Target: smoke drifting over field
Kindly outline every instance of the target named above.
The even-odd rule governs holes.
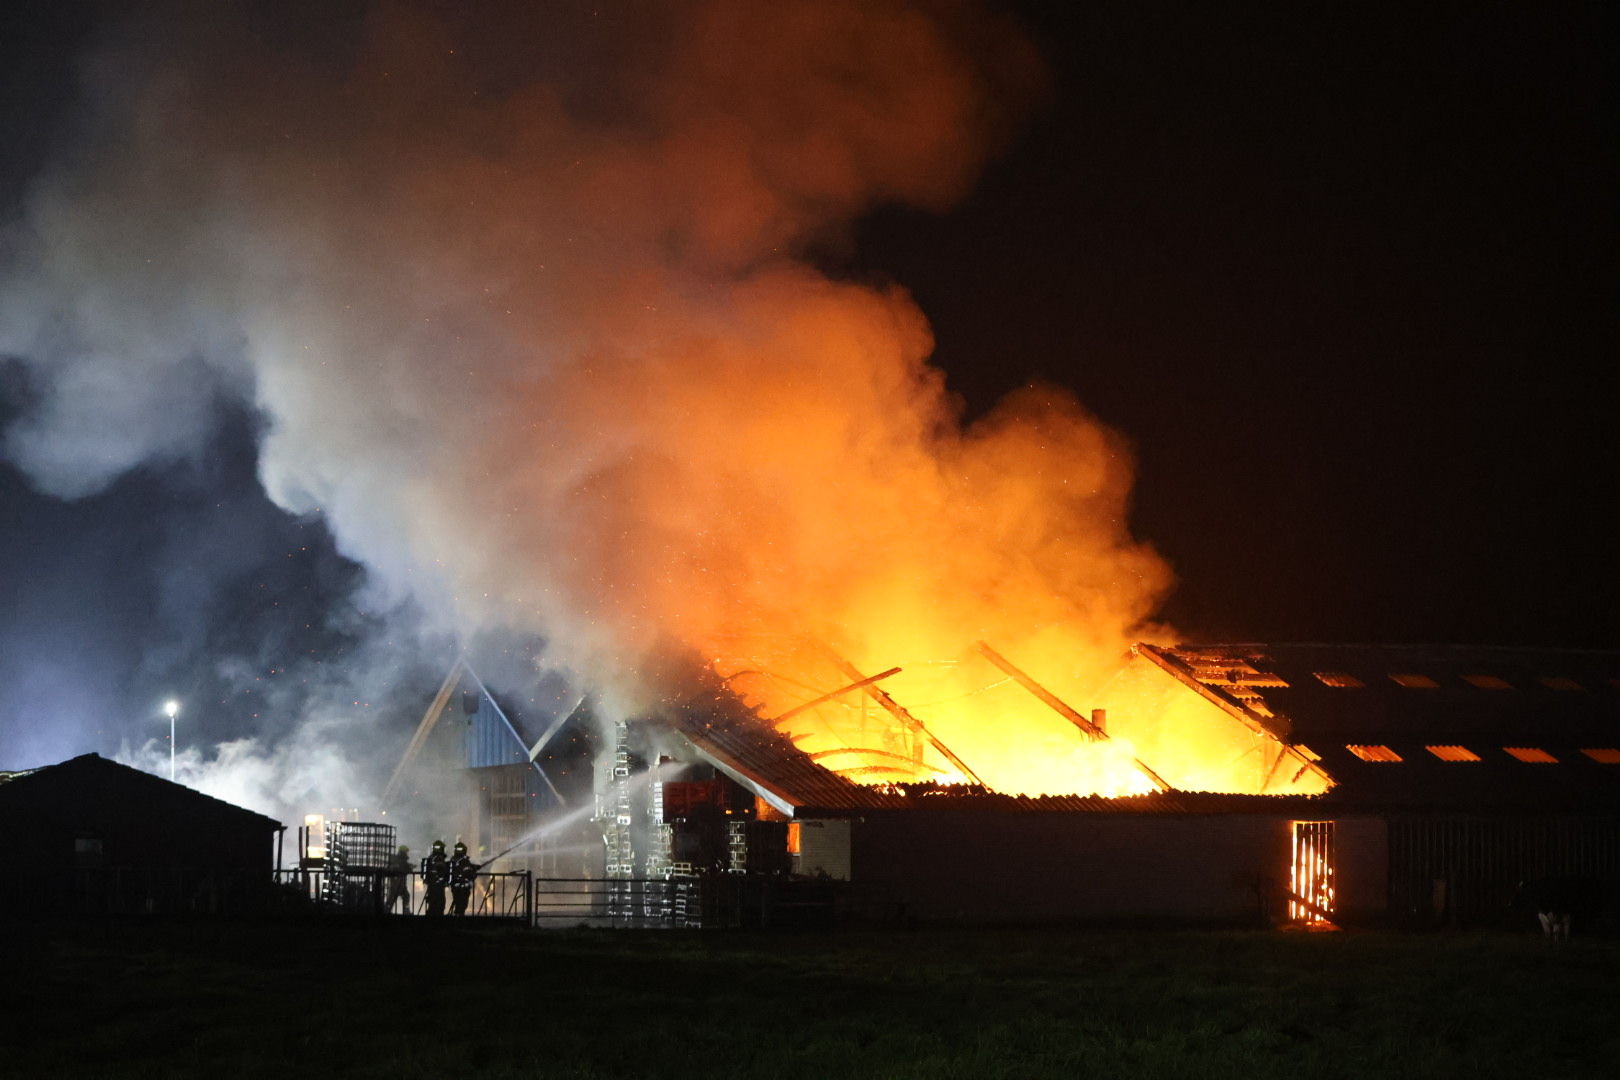
[[[1060,389],[1031,388],[965,430],[930,354],[928,321],[901,289],[831,281],[797,256],[880,201],[943,209],[960,197],[1038,88],[1037,62],[1013,28],[962,3],[716,2],[455,9],[428,3],[283,12],[203,3],[114,25],[84,67],[90,113],[67,153],[36,183],[9,247],[0,308],[0,349],[25,360],[38,398],[6,434],[5,452],[45,490],[69,498],[95,493],[129,470],[196,455],[221,401],[245,401],[264,417],[259,476],[281,507],[324,517],[343,552],[366,566],[375,606],[418,609],[430,629],[466,637],[491,626],[544,634],[550,658],[604,689],[610,710],[644,708],[662,689],[637,678],[647,653],[673,643],[706,659],[753,655],[803,633],[834,643],[860,664],[954,655],[978,637],[1081,656],[1071,674],[1093,678],[1112,663],[1168,584],[1166,568],[1128,534],[1129,454]]]

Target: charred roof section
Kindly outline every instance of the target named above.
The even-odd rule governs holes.
[[[809,807],[838,811],[903,807],[905,802],[883,787],[860,785],[816,763],[786,735],[769,726],[717,680],[705,692],[671,711],[664,721],[702,757],[784,812],[795,813]]]
[[[1230,711],[1249,717],[1316,758],[1338,784],[1332,801],[1372,805],[1462,809],[1620,807],[1620,711],[1620,652],[1447,646],[1278,645],[1253,643],[1175,647],[1139,646],[1137,650]]]

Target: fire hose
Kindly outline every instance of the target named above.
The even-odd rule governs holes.
[[[487,866],[500,859],[514,850],[529,838],[525,837],[504,849],[481,864],[477,864],[475,869],[482,869],[482,867]]]

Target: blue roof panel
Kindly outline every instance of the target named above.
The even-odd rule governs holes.
[[[467,767],[475,768],[528,763],[528,755],[526,747],[503,712],[487,692],[480,690],[476,692],[476,708],[467,718],[465,745]]]

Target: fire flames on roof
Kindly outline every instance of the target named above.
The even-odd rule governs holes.
[[[1084,790],[1099,770],[1078,771],[1074,791],[1017,791],[979,778],[980,758],[942,744],[926,706],[913,711],[892,695],[884,705],[873,688],[894,671],[872,677],[832,660],[828,666],[845,680],[799,685],[800,702],[772,716],[773,700],[741,693],[737,686],[786,681],[749,668],[736,670],[698,704],[678,711],[669,721],[698,753],[788,813],[935,808],[1150,813],[1275,812],[1291,808],[1423,805],[1465,808],[1520,802],[1552,806],[1595,801],[1620,805],[1620,653],[1423,646],[1227,645],[1166,647],[1143,644],[1093,700],[1108,702],[1091,723],[1084,714],[1010,676],[1005,681],[1067,724],[1073,744],[1142,782],[1125,790]],[[1210,744],[1239,753],[1224,769],[1199,771]],[[864,695],[863,729],[848,723]],[[841,698],[832,718],[817,718],[816,711]]]

